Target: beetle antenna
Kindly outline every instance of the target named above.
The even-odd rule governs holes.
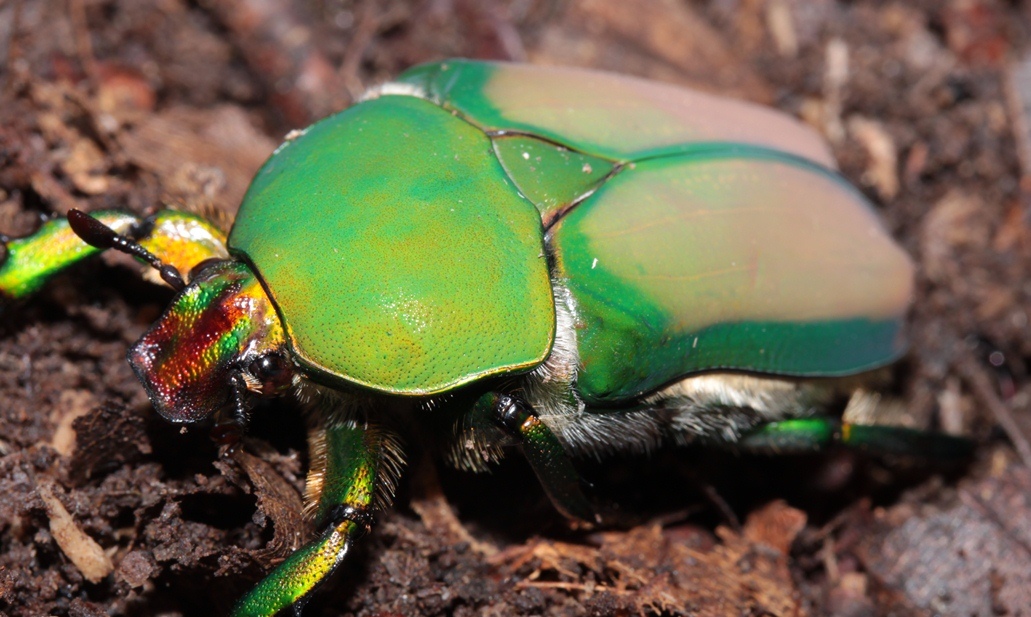
[[[132,239],[116,232],[108,226],[88,214],[76,209],[71,209],[66,216],[72,230],[84,241],[95,248],[104,249],[113,249],[144,260],[158,271],[162,279],[177,292],[185,288],[184,280],[178,270],[173,266],[162,262],[159,258]]]

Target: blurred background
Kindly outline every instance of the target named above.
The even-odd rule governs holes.
[[[806,121],[829,141],[845,175],[872,199],[887,225],[920,266],[910,354],[896,369],[895,395],[903,398],[913,425],[972,435],[982,444],[972,465],[958,470],[874,462],[846,453],[778,460],[682,451],[590,469],[607,498],[626,504],[638,525],[589,535],[573,533],[549,508],[525,465],[513,460],[487,478],[436,470],[417,444],[398,503],[305,615],[1015,615],[1031,606],[1031,379],[1031,4],[1015,0],[840,1],[836,0],[5,0],[0,3],[0,232],[15,236],[33,231],[43,215],[121,207],[143,213],[168,204],[231,220],[251,176],[287,132],[349,105],[366,89],[417,63],[455,56],[583,66],[632,74],[769,104]],[[306,462],[304,428],[293,414],[259,412],[249,451],[259,456],[220,462],[205,430],[181,431],[156,419],[124,360],[125,349],[160,313],[170,293],[136,280],[132,263],[115,257],[74,270],[32,303],[0,317],[0,615],[219,615],[283,555],[303,527],[296,510]],[[103,575],[89,581],[53,535],[62,510],[108,556]]]

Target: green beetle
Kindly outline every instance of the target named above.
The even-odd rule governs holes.
[[[129,360],[159,414],[181,424],[216,417],[219,440],[233,444],[245,428],[255,397],[292,391],[311,405],[313,423],[306,505],[322,532],[278,567],[238,604],[233,615],[269,615],[302,601],[337,565],[391,497],[403,457],[382,408],[401,402],[451,431],[451,458],[459,466],[478,470],[502,456],[502,446],[519,445],[556,507],[571,518],[599,522],[570,458],[652,448],[662,443],[704,442],[750,449],[808,449],[835,441],[891,451],[911,444],[952,447],[959,443],[899,428],[851,423],[829,415],[841,399],[863,402],[862,379],[904,353],[903,327],[912,292],[913,264],[884,230],[864,197],[837,174],[825,144],[795,120],[762,107],[637,79],[584,70],[456,60],[417,67],[371,92],[362,102],[289,137],[256,174],[229,235],[191,213],[164,211],[144,220],[123,212],[80,213],[50,221],[31,237],[7,241],[7,258],[0,268],[0,291],[11,300],[30,295],[52,274],[102,249],[114,248],[148,261],[178,293],[167,312],[129,351]]]

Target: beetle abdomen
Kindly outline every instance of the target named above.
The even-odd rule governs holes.
[[[912,264],[904,252],[888,236],[862,196],[837,175],[806,161],[763,149],[727,146],[721,151],[657,158],[627,166],[557,222],[550,234],[558,271],[576,299],[582,326],[578,331],[582,365],[578,387],[587,402],[610,403],[645,394],[680,376],[701,370],[736,369],[799,376],[845,375],[892,362],[905,348],[901,330],[911,294]]]

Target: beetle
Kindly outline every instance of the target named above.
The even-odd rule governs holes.
[[[401,447],[382,408],[401,399],[449,432],[449,459],[460,468],[483,470],[512,446],[520,448],[558,511],[587,525],[603,522],[572,462],[579,457],[648,450],[665,443],[707,443],[749,450],[805,451],[834,442],[891,452],[916,448],[934,452],[961,449],[958,438],[854,420],[872,400],[864,385],[906,350],[904,324],[913,291],[913,263],[881,225],[870,203],[838,173],[828,148],[813,131],[786,115],[760,106],[644,80],[581,69],[453,60],[419,66],[372,90],[361,102],[288,137],[256,174],[228,234],[195,214],[164,209],[144,219],[122,211],[70,212],[23,239],[5,239],[6,257],[0,268],[0,292],[9,301],[29,297],[55,273],[104,249],[120,250],[152,265],[177,294],[162,317],[129,349],[128,359],[159,415],[176,424],[215,419],[216,439],[235,448],[257,398],[292,392],[312,409],[311,460],[305,499],[308,514],[321,531],[238,602],[233,616],[269,615],[302,601],[330,574],[390,500],[404,462]]]

